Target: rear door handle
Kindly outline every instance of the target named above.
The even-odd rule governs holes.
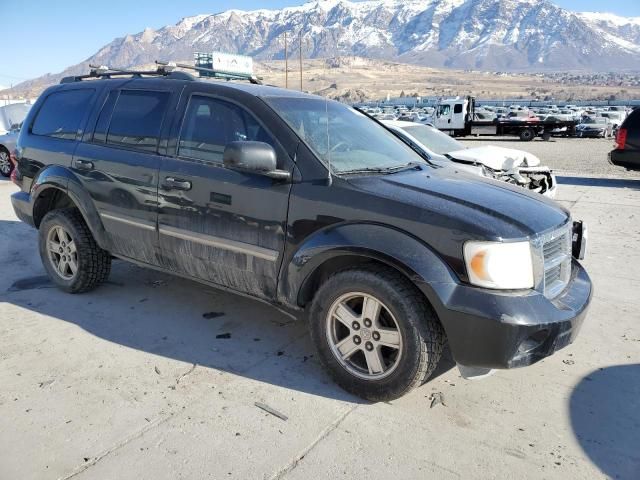
[[[93,162],[87,160],[79,159],[75,159],[75,164],[78,169],[87,170],[93,170],[94,166]]]
[[[191,190],[192,186],[192,182],[188,181],[171,177],[166,177],[163,186],[168,189],[177,190],[182,190],[186,191]]]

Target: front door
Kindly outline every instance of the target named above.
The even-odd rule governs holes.
[[[163,266],[174,271],[266,299],[275,299],[279,266],[284,246],[290,185],[258,174],[242,172],[226,168],[223,164],[223,151],[229,142],[246,140],[266,142],[274,147],[278,156],[278,168],[291,170],[293,166],[291,159],[268,131],[250,112],[228,99],[194,93],[183,100],[185,113],[180,127],[175,157],[163,157],[160,172],[159,203],[159,232]]]

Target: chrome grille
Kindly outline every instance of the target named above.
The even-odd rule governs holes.
[[[554,298],[562,292],[568,283],[571,271],[571,231],[568,226],[562,229],[552,233],[545,238],[542,248],[544,264],[544,280],[543,288],[545,296],[549,298]]]

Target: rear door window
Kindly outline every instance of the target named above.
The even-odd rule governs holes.
[[[106,138],[106,144],[126,147],[142,151],[155,152],[157,148],[161,129],[166,111],[169,98],[169,92],[133,90],[121,90],[112,113]]]
[[[95,90],[91,89],[80,89],[55,92],[51,94],[46,98],[35,119],[31,128],[31,133],[37,135],[74,140],[78,134],[82,121],[85,117],[91,100]]]
[[[193,96],[190,100],[183,122],[180,137],[178,155],[184,157],[198,159],[216,163],[222,163],[225,146],[234,141],[258,141],[267,143],[274,146],[271,137],[253,116],[240,107],[232,103],[217,99],[200,96]]]

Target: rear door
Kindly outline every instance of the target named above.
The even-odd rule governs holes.
[[[247,173],[226,168],[223,164],[223,152],[227,144],[233,141],[260,141],[273,145],[278,157],[278,168],[292,171],[293,161],[264,124],[252,113],[234,99],[223,95],[213,96],[198,92],[197,85],[183,95],[180,111],[185,112],[173,130],[178,138],[174,157],[162,158],[159,194],[159,223],[160,243],[164,265],[168,269],[245,293],[267,299],[275,298],[279,267],[284,247],[290,185],[255,173]]]
[[[109,91],[103,99],[103,105],[95,121],[95,129],[89,141],[79,144],[72,163],[73,170],[93,199],[105,229],[110,251],[115,254],[153,265],[158,265],[157,254],[158,240],[157,225],[158,203],[158,176],[161,160],[158,150],[161,133],[172,96],[172,90],[159,88],[150,89],[125,86]]]

